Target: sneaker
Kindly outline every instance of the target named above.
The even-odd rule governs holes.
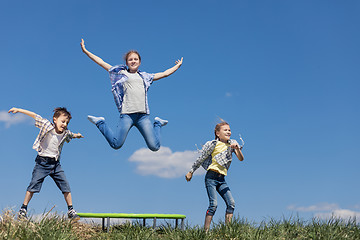
[[[25,208],[21,208],[18,213],[18,219],[27,219],[27,210]]]
[[[77,212],[73,209],[72,209],[68,211],[67,214],[69,219],[76,221],[80,220],[80,218],[77,214]]]
[[[166,120],[164,120],[158,117],[155,117],[154,121],[155,119],[155,122],[158,122],[162,125],[160,126],[164,126],[169,122]]]
[[[96,123],[102,120],[103,122],[105,120],[104,117],[97,117],[89,115],[87,117],[89,121],[96,125]]]

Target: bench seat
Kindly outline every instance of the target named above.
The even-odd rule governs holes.
[[[102,218],[102,229],[105,230],[105,219],[107,219],[107,231],[109,231],[110,221],[111,218],[115,218],[134,219],[143,219],[143,226],[147,225],[146,224],[146,219],[153,219],[153,227],[155,230],[156,226],[156,219],[175,219],[175,226],[177,229],[178,225],[178,220],[181,219],[181,228],[183,231],[184,227],[184,220],[186,217],[185,215],[177,214],[146,214],[124,213],[76,213],[82,218]]]

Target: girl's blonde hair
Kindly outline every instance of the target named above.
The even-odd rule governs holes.
[[[219,119],[222,121],[216,125],[215,128],[214,132],[215,138],[215,140],[219,139],[217,135],[216,134],[219,130],[220,132],[221,127],[225,125],[229,125],[228,126],[230,125],[225,121],[223,119]]]

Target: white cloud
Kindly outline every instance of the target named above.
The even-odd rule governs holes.
[[[319,203],[319,204],[308,206],[307,207],[301,206],[292,205],[288,206],[289,211],[290,210],[293,210],[301,212],[306,212],[323,211],[329,211],[334,210],[339,208],[340,207],[336,204],[330,203]]]
[[[317,213],[314,215],[319,218],[324,219],[337,218],[346,220],[353,219],[357,219],[358,223],[360,220],[360,212],[353,211],[348,209],[338,209],[331,212]]]
[[[288,206],[288,209],[300,212],[313,212],[315,217],[321,219],[328,219],[333,218],[346,220],[353,219],[357,219],[358,223],[360,220],[360,212],[351,210],[349,209],[343,209],[338,206],[338,204],[332,203],[320,203],[315,205],[307,206],[300,206],[292,205]]]
[[[226,92],[225,95],[227,97],[232,97],[233,94],[229,92]]]
[[[360,209],[360,204],[357,204],[353,206],[353,208],[358,209]]]
[[[0,111],[0,122],[4,122],[5,123],[5,127],[8,128],[12,125],[18,124],[24,122],[26,122],[30,120],[30,118],[25,115],[21,114],[10,114],[6,111]]]
[[[143,148],[136,151],[130,156],[129,161],[137,163],[136,171],[142,175],[154,175],[163,178],[175,178],[184,176],[190,169],[192,165],[195,161],[199,154],[195,151],[174,152],[168,147],[161,147],[159,151],[153,152],[146,148]],[[199,168],[194,174],[202,174],[206,171],[203,171]]]

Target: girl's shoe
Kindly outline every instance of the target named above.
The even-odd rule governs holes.
[[[102,120],[103,122],[105,120],[104,117],[97,117],[89,115],[87,117],[89,121],[96,125],[96,123]]]
[[[158,117],[155,117],[154,121],[155,119],[155,122],[159,122],[161,126],[165,126],[168,122],[167,120],[164,120]]]

